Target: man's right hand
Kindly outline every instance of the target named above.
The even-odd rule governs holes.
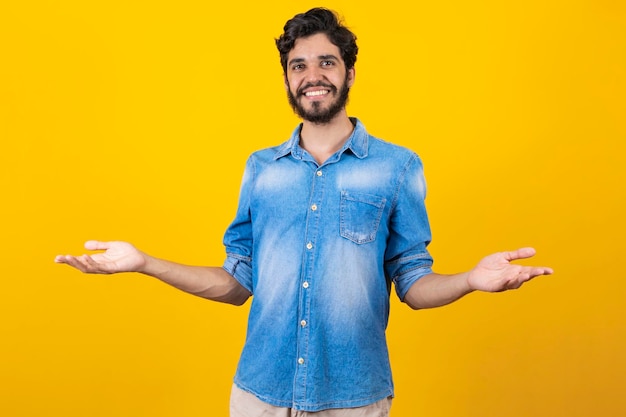
[[[89,255],[76,256],[70,255],[60,255],[55,258],[55,262],[70,265],[85,273],[108,274],[123,272],[141,272],[146,263],[146,256],[132,245],[126,242],[116,241],[107,242],[93,241],[87,241],[84,247],[88,250],[104,250],[105,252]]]
[[[96,254],[79,256],[65,255],[60,255],[55,258],[55,262],[69,265],[85,273],[110,274],[121,272],[137,272],[154,277],[185,292],[211,300],[238,305],[242,305],[252,294],[222,267],[190,266],[152,257],[145,253],[140,251],[127,242],[115,241],[107,242],[89,241],[84,244],[86,249],[94,251],[105,251]]]

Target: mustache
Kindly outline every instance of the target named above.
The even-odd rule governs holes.
[[[320,81],[316,83],[308,83],[300,88],[296,92],[298,96],[304,95],[304,90],[314,87],[323,87],[328,88],[331,92],[336,93],[337,89],[334,85],[325,83]]]

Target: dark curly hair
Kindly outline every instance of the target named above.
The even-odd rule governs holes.
[[[318,33],[322,33],[326,34],[331,42],[339,48],[343,60],[347,69],[353,68],[357,58],[358,48],[356,44],[356,36],[347,27],[343,25],[336,13],[326,8],[314,8],[306,12],[296,15],[285,24],[284,29],[284,33],[275,41],[280,54],[281,65],[285,73],[287,72],[287,66],[288,54],[292,50],[297,39],[310,36]]]

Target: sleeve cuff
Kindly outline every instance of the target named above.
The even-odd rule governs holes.
[[[407,272],[393,280],[395,284],[395,289],[398,296],[400,300],[404,302],[406,294],[412,285],[417,281],[424,276],[429,274],[433,272],[430,265],[426,266],[419,267]]]
[[[252,270],[250,258],[240,256],[238,255],[228,254],[222,268],[232,276],[245,288],[253,295],[252,274]]]

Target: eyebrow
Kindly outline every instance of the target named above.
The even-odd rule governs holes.
[[[320,60],[334,60],[339,61],[338,57],[332,54],[328,54],[324,55],[321,55],[317,57]],[[298,63],[305,62],[305,58],[292,58],[288,63],[288,65],[294,65],[292,64]]]

